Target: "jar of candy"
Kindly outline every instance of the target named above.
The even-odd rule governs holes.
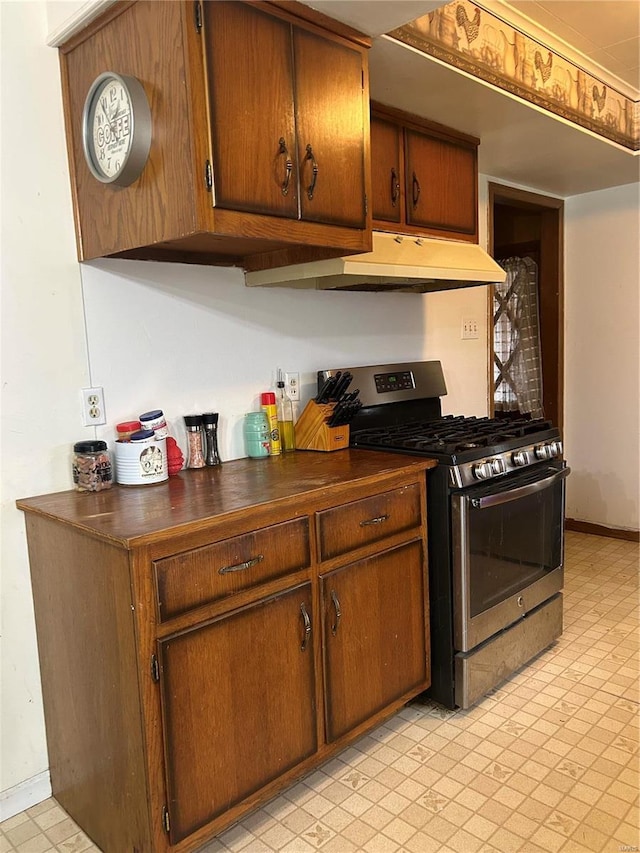
[[[244,422],[244,435],[246,451],[248,456],[254,458],[260,458],[269,456],[271,435],[269,421],[265,411],[245,413]]]
[[[113,481],[113,475],[111,459],[107,449],[107,442],[94,440],[75,442],[72,467],[73,481],[77,490],[82,491],[98,491],[110,488]]]

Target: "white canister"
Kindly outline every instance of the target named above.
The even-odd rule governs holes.
[[[128,485],[145,485],[158,483],[168,480],[168,474],[166,438],[146,443],[134,442],[115,442],[115,453],[116,480],[119,484]]]

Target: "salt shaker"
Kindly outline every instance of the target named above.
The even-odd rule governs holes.
[[[203,452],[203,430],[202,426],[203,422],[201,415],[189,415],[183,417],[187,433],[188,445],[188,455],[187,468],[201,468],[205,467],[205,460]]]

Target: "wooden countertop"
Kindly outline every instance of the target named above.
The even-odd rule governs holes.
[[[213,521],[229,519],[242,512],[268,504],[291,509],[294,516],[302,498],[320,500],[329,489],[333,497],[340,499],[340,491],[354,485],[390,487],[399,476],[425,471],[437,464],[434,460],[422,457],[357,449],[347,449],[328,453],[297,451],[263,459],[245,458],[222,463],[219,467],[196,470],[184,470],[164,483],[146,486],[115,486],[102,492],[80,492],[72,490],[17,500],[16,505],[21,510],[60,521],[82,530],[86,533],[124,548],[143,545],[159,538],[200,529]]]

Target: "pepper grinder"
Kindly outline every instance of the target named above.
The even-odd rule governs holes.
[[[205,441],[205,462],[207,466],[215,466],[221,464],[218,448],[217,426],[219,417],[219,413],[204,413],[202,417]]]

